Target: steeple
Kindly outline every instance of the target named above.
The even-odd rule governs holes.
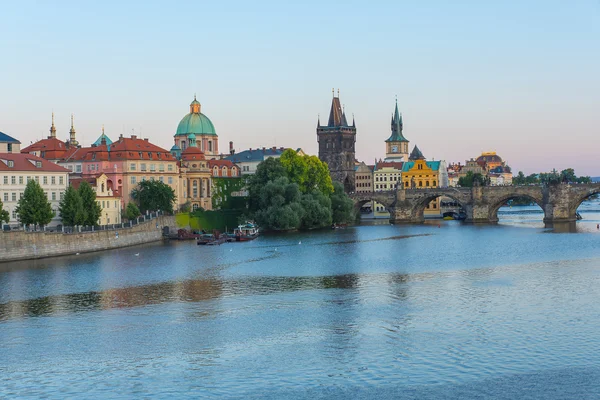
[[[397,100],[396,98],[395,110],[392,117],[391,128],[392,133],[390,137],[385,142],[408,142],[408,140],[404,137],[402,132],[403,130],[403,123],[402,116],[399,111],[398,106]]]
[[[318,129],[321,125],[320,124],[320,114],[318,114],[318,118],[317,127]]]
[[[79,143],[78,142],[76,139],[76,134],[74,126],[74,116],[75,115],[71,114],[71,127],[69,132],[70,136],[69,144],[72,146],[78,146]]]
[[[52,112],[52,124],[50,130],[50,138],[56,138],[56,131],[54,117],[54,112]]]
[[[353,120],[352,127],[356,127],[355,122],[354,114],[352,114]]]
[[[346,126],[348,125],[343,123],[345,118],[344,113],[342,109],[339,97],[339,89],[338,92],[338,97],[335,97],[334,91],[332,90],[334,94],[332,101],[331,109],[328,123],[328,127],[335,127]]]

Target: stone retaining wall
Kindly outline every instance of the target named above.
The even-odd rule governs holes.
[[[174,216],[162,216],[132,227],[122,229],[68,234],[45,232],[26,232],[22,231],[10,232],[0,232],[0,262],[42,258],[88,252],[99,251],[130,246],[162,240],[162,227],[169,226],[172,232],[177,230]]]

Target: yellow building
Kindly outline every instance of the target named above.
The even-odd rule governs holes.
[[[212,184],[211,171],[208,160],[206,160],[205,154],[197,147],[195,135],[192,133],[188,135],[189,145],[181,154],[180,167],[180,176],[179,178],[182,183],[180,192],[178,193],[178,197],[180,205],[189,203],[193,212],[199,208],[206,210],[212,210]]]
[[[96,196],[96,201],[102,209],[98,223],[100,225],[120,224],[122,221],[121,217],[122,211],[121,194],[111,188],[110,179],[106,174],[102,173],[96,177],[80,178],[72,178],[71,181],[72,188],[78,189],[82,181],[87,181],[95,192]]]
[[[409,161],[404,163],[402,170],[402,184],[405,189],[423,189],[441,187],[446,187],[448,183],[447,171],[443,161],[427,161],[416,145],[409,156]],[[440,197],[428,203],[423,213],[427,217],[441,217],[440,206]]]

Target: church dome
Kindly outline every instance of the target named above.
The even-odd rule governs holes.
[[[179,124],[176,132],[176,136],[193,134],[198,135],[217,135],[213,124],[208,117],[200,112],[201,107],[199,102],[194,97],[194,101],[190,105],[190,113],[183,117]]]
[[[501,157],[499,156],[494,152],[488,152],[486,153],[482,153],[476,160],[479,164],[479,162],[494,163],[502,163],[503,161]]]

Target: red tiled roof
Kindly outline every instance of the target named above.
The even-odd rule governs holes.
[[[87,148],[83,159],[86,161],[116,161],[139,160],[168,161],[176,161],[170,152],[151,143],[144,139],[138,139],[135,135],[130,138],[119,137],[119,140],[107,146],[106,144]]]
[[[405,163],[401,162],[378,162],[376,166],[377,169],[380,169],[386,167],[391,167],[400,170],[402,170],[403,164]]]
[[[31,154],[7,153],[0,153],[0,171],[28,171],[51,172],[69,172],[69,170],[51,162]],[[9,167],[4,161],[14,161],[14,167]],[[41,168],[36,167],[37,161],[41,162]]]
[[[181,157],[182,161],[203,160],[205,160],[205,155],[199,148],[191,146],[193,147],[188,147],[182,152]]]
[[[64,157],[73,148],[69,146],[64,142],[56,138],[49,137],[51,138],[44,139],[30,145],[21,150],[21,153],[44,152],[44,159],[60,159]]]
[[[208,163],[209,167],[212,168],[215,166],[219,167],[223,167],[224,166],[229,168],[236,167],[230,160],[209,160]]]

